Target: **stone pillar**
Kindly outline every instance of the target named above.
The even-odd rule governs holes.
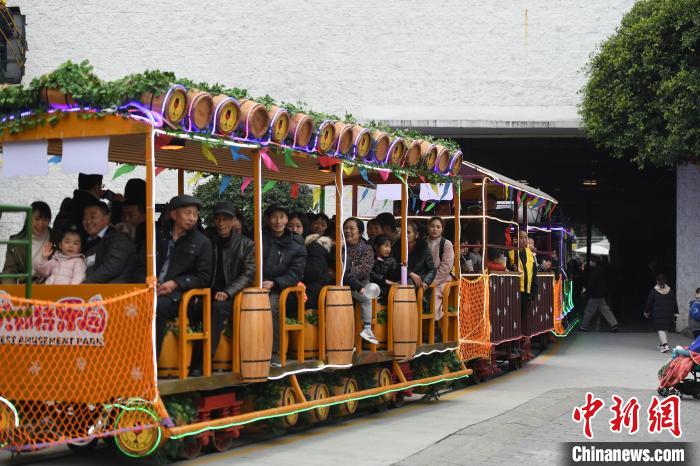
[[[687,328],[688,312],[688,301],[694,297],[696,288],[700,287],[700,165],[689,164],[677,168],[676,221],[676,291],[679,310],[679,317],[676,325],[679,332]]]

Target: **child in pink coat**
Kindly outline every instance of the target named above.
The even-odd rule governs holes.
[[[53,246],[50,241],[45,243],[41,253],[41,257],[35,268],[40,277],[47,277],[45,283],[50,285],[54,284],[58,285],[79,284],[83,282],[86,276],[86,264],[85,257],[80,253],[81,249],[81,237],[77,231],[68,230],[64,232],[59,243],[59,251],[53,252]]]

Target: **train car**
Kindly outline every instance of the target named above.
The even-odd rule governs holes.
[[[406,216],[409,184],[421,181],[453,183],[455,222],[459,225],[460,198],[459,153],[448,153],[428,141],[407,141],[398,136],[339,121],[314,122],[303,113],[289,114],[286,110],[171,83],[165,91],[154,92],[106,109],[54,87],[41,88],[42,108],[18,109],[4,117],[1,140],[6,166],[10,157],[32,157],[40,165],[48,155],[78,164],[96,156],[117,164],[146,166],[146,281],[141,283],[57,285],[31,284],[31,208],[2,206],[0,212],[26,211],[27,237],[3,242],[27,247],[26,272],[2,277],[25,281],[0,287],[0,361],[5,375],[0,380],[0,447],[20,453],[63,444],[79,450],[93,448],[100,439],[111,438],[124,455],[141,458],[165,447],[174,457],[193,458],[203,449],[225,451],[253,423],[264,421],[285,429],[301,422],[323,422],[330,416],[353,416],[362,402],[379,409],[400,404],[404,396],[467,377],[472,372],[456,357],[462,330],[458,317],[459,280],[448,284],[439,342],[434,335],[435,309],[423,309],[423,299],[407,281]],[[341,247],[336,248],[335,284],[323,288],[317,309],[305,309],[303,285],[280,291],[280,367],[270,367],[273,333],[269,294],[263,283],[263,186],[271,180],[335,187],[337,212],[335,243],[343,244],[343,186],[398,182],[402,185],[401,281],[392,287],[385,307],[373,300],[373,333],[386,335],[378,345],[364,345],[358,336],[359,312],[342,280],[348,264]],[[175,327],[166,337],[158,361],[155,340],[156,287],[155,204],[156,174],[163,169],[179,170],[182,193],[184,170],[218,175],[248,177],[255,198],[252,206],[256,272],[253,284],[233,299],[232,318],[219,345],[214,364],[209,356],[212,342],[211,289],[191,289],[183,294]],[[188,325],[188,303],[197,301],[204,309],[201,329]],[[201,376],[189,377],[193,344],[203,347]],[[286,310],[287,296],[297,295],[296,308]],[[28,189],[27,198],[41,195]]]
[[[555,329],[561,281],[551,272],[538,273],[536,279],[538,292],[525,295],[522,289],[525,272],[517,257],[527,246],[519,243],[519,230],[527,227],[531,211],[537,211],[546,218],[550,218],[557,204],[556,200],[545,193],[468,161],[463,161],[460,173],[462,177],[461,192],[463,206],[461,234],[461,250],[463,259],[460,290],[460,347],[463,360],[475,369],[477,380],[500,373],[503,361],[512,369],[516,369],[533,356],[531,346],[534,339],[541,346],[546,345],[549,333]],[[523,296],[528,296],[529,305],[523,306]]]
[[[566,336],[577,322],[571,313],[574,308],[574,288],[573,277],[569,276],[569,271],[566,264],[569,264],[572,248],[575,243],[575,236],[572,230],[562,225],[549,224],[542,224],[528,225],[528,233],[534,240],[538,262],[542,264],[542,268],[554,274],[554,283],[555,291],[553,300],[554,312],[554,333],[558,336]]]

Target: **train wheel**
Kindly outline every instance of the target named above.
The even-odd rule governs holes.
[[[228,450],[231,446],[234,439],[235,438],[232,432],[230,432],[223,430],[215,430],[213,434],[207,447],[207,450],[213,452],[220,452]]]
[[[284,387],[281,392],[280,399],[278,406],[281,407],[292,405],[297,403],[294,391],[291,387]],[[282,423],[284,427],[292,427],[296,425],[299,419],[299,413],[294,413],[280,418]]]
[[[72,442],[67,444],[68,448],[73,451],[79,453],[84,453],[92,451],[96,448],[99,442],[98,438],[84,441]]]
[[[114,442],[121,452],[130,457],[142,457],[147,456],[154,452],[160,444],[162,437],[162,431],[156,415],[144,408],[128,408],[121,411],[115,422],[115,430],[120,431],[114,438]]]
[[[324,383],[312,384],[307,393],[309,401],[313,400],[313,401],[325,399],[329,398],[329,389]],[[312,423],[322,422],[328,419],[330,412],[330,406],[325,406],[314,409],[308,412]]]
[[[391,372],[388,368],[380,367],[374,370],[373,379],[376,387],[386,387],[393,384],[393,380]],[[388,407],[388,403],[392,401],[394,397],[394,393],[391,392],[385,393],[377,397],[375,405],[375,409],[381,412],[385,411]]]
[[[390,402],[390,406],[393,408],[398,408],[402,407],[405,403],[405,396],[404,392],[396,392],[394,396],[392,401]]]
[[[333,387],[333,393],[335,396],[358,392],[358,384],[356,379],[348,377],[341,379],[341,384]],[[357,411],[359,403],[356,399],[336,406],[336,411],[339,416],[348,416],[352,415]]]
[[[189,460],[196,458],[201,453],[202,447],[202,440],[198,437],[188,437],[183,439],[182,443],[178,451],[178,458],[182,459]]]

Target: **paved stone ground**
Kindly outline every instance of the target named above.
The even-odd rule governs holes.
[[[686,398],[681,402],[681,413],[682,439],[676,440],[668,431],[651,435],[646,429],[646,410],[652,396],[656,395],[656,390],[615,389],[608,387],[592,387],[577,389],[557,389],[549,391],[509,411],[485,421],[469,426],[450,435],[433,445],[397,463],[402,466],[425,465],[441,466],[470,465],[499,466],[518,463],[542,465],[552,465],[563,464],[561,442],[583,442],[582,426],[571,421],[571,413],[577,399],[581,405],[588,390],[607,403],[592,421],[594,440],[602,442],[632,442],[676,441],[693,442],[700,440],[700,401]],[[612,395],[619,395],[624,401],[635,395],[640,403],[640,429],[635,435],[611,432],[607,424],[613,415],[609,410]]]

